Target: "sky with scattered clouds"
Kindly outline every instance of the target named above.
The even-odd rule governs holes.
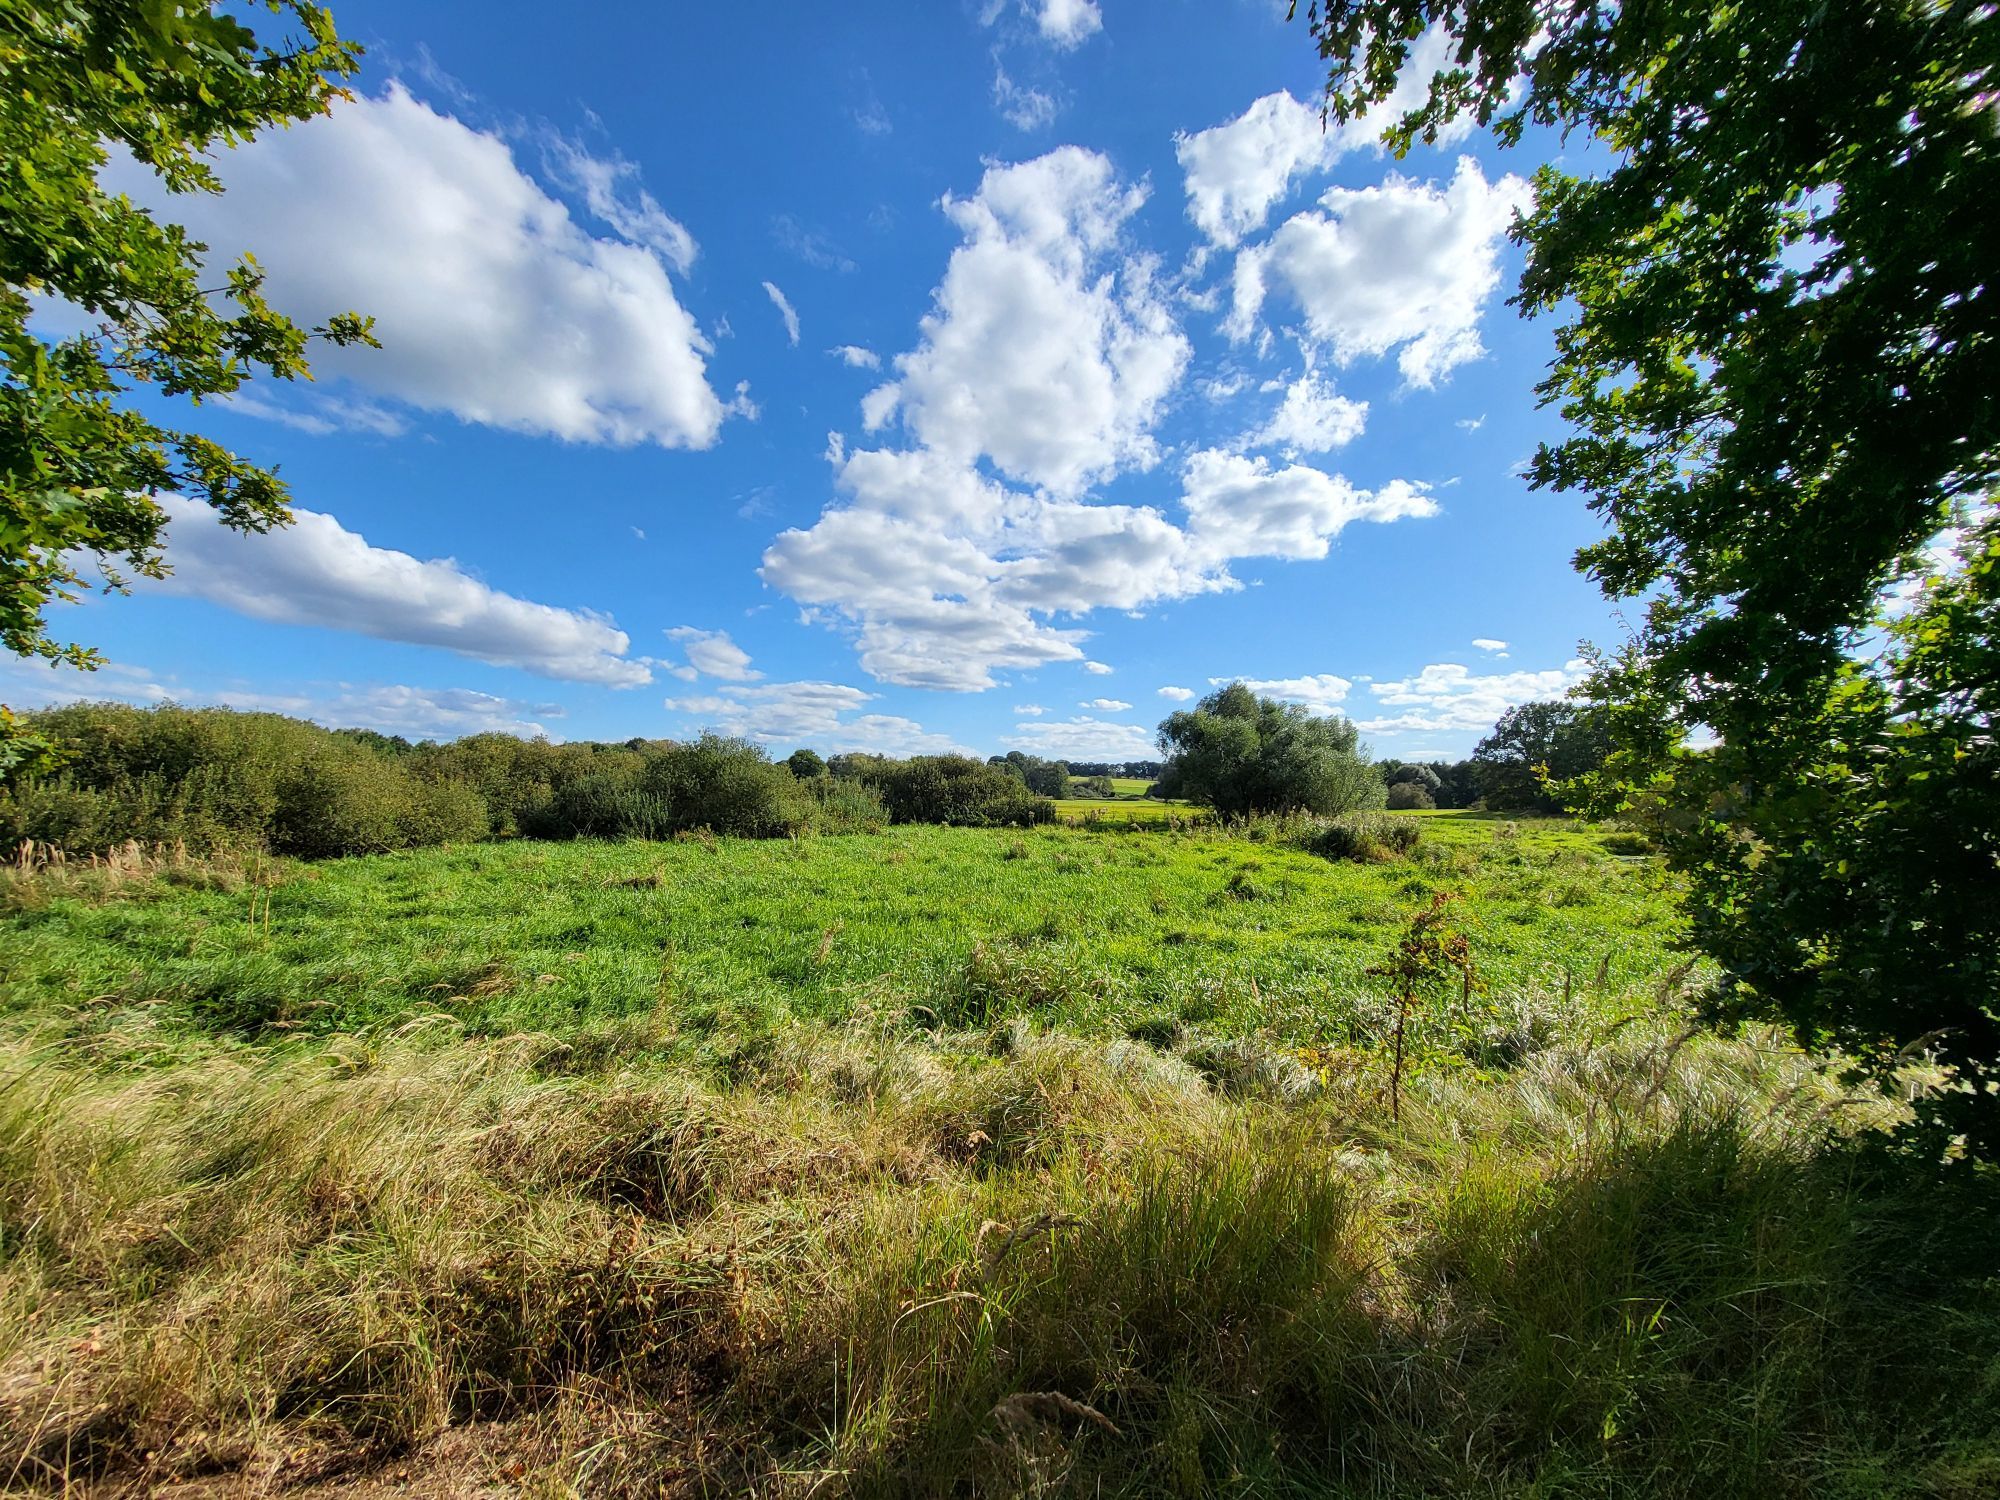
[[[1617,622],[1568,559],[1597,529],[1577,499],[1529,492],[1520,467],[1556,421],[1533,404],[1551,333],[1505,306],[1520,260],[1506,233],[1553,141],[1503,151],[1466,129],[1395,161],[1377,146],[1381,119],[1323,127],[1313,49],[1270,0],[1165,7],[1128,0],[948,0],[921,6],[662,7],[612,2],[574,18],[501,0],[473,12],[441,0],[341,0],[339,27],[369,49],[352,102],[221,157],[225,196],[169,199],[129,160],[107,169],[112,184],[190,226],[220,260],[254,248],[276,305],[309,322],[350,307],[374,314],[383,348],[322,351],[313,383],[261,383],[194,416],[201,428],[292,481],[297,522],[266,537],[226,531],[201,506],[169,497],[171,578],[55,612],[55,631],[102,646],[111,664],[95,676],[0,664],[0,698],[21,706],[81,696],[258,707],[426,738],[489,730],[572,739],[728,732],[772,747],[1147,758],[1159,719],[1228,680],[1357,721],[1378,754],[1461,756],[1508,705],[1561,693],[1577,677],[1579,640],[1614,638]]]

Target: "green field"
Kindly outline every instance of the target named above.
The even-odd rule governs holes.
[[[1687,1007],[1703,976],[1677,951],[1671,888],[1628,840],[1572,824],[1432,814],[1409,857],[1343,863],[1219,831],[894,829],[876,837],[481,845],[314,864],[132,862],[0,877],[0,1439],[13,1487],[84,1493],[984,1495],[1977,1495],[2000,1470],[2000,1349],[1989,1178],[1891,1162],[1870,1134],[1894,1106],[1847,1093],[1772,1034],[1699,1035]],[[1372,971],[1434,892],[1454,892],[1475,969],[1414,1006],[1395,1073],[1396,997]]]
[[[1167,1016],[1234,1037],[1263,1034],[1291,1047],[1359,1036],[1380,1002],[1366,971],[1433,888],[1463,893],[1482,983],[1499,997],[1559,996],[1565,988],[1645,1004],[1676,963],[1672,922],[1652,871],[1606,855],[1595,837],[1541,826],[1430,818],[1416,859],[1389,872],[1223,835],[1041,830],[1014,835],[917,827],[868,836],[781,841],[484,845],[302,866],[255,892],[186,890],[139,901],[52,900],[12,912],[0,975],[0,1015],[60,1029],[107,1049],[180,1036],[262,1042],[338,1035],[434,1014],[481,1036],[535,1029],[561,1035],[660,1013],[679,1030],[849,1021],[859,1013],[988,1023],[1006,1016],[1098,1037]],[[1019,975],[1022,994],[983,995],[989,972]]]

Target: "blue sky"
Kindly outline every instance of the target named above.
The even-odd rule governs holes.
[[[193,227],[220,258],[255,249],[277,304],[307,320],[350,307],[377,315],[382,351],[328,351],[312,385],[262,384],[197,414],[203,429],[291,480],[300,522],[264,539],[223,533],[196,507],[170,500],[172,580],[56,611],[55,631],[102,647],[112,665],[91,679],[8,663],[0,692],[17,706],[82,695],[264,707],[421,737],[500,729],[573,740],[728,731],[788,750],[1026,750],[1083,759],[1145,757],[1163,713],[1231,677],[1357,720],[1377,753],[1463,755],[1505,706],[1563,690],[1581,640],[1615,637],[1616,621],[1568,559],[1598,528],[1576,498],[1528,492],[1517,469],[1558,420],[1532,404],[1551,333],[1503,305],[1520,263],[1504,231],[1541,156],[1469,135],[1389,160],[1364,129],[1321,131],[1318,59],[1280,4],[1045,0],[755,7],[593,6],[584,25],[543,5],[342,2],[339,27],[369,49],[352,104],[226,156],[224,198],[167,201],[126,163],[110,179]]]

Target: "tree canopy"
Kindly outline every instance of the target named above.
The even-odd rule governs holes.
[[[287,521],[288,490],[278,476],[195,432],[162,426],[131,403],[135,386],[195,402],[232,393],[259,372],[284,379],[309,376],[304,350],[314,336],[344,344],[372,342],[367,321],[349,312],[309,331],[271,308],[261,296],[262,272],[249,256],[229,269],[203,265],[204,246],[101,183],[114,157],[131,158],[175,193],[219,192],[221,183],[204,152],[241,143],[263,128],[324,114],[356,68],[359,48],[338,38],[328,11],[305,0],[263,0],[293,33],[269,42],[208,3],[162,4],[141,0],[0,0],[0,643],[12,652],[96,664],[91,650],[49,638],[44,610],[84,586],[78,559],[95,559],[109,583],[162,573],[160,492],[182,492],[212,505],[227,525],[258,532]],[[84,330],[51,339],[29,325],[52,304]]]
[[[1159,743],[1167,758],[1161,776],[1161,795],[1202,802],[1226,815],[1303,810],[1330,815],[1382,804],[1385,794],[1381,779],[1359,748],[1357,727],[1341,716],[1315,716],[1301,706],[1259,697],[1241,683],[1232,683],[1201,699],[1194,709],[1174,713],[1159,725]]]
[[[1616,754],[1579,794],[1597,811],[1648,817],[1689,884],[1695,935],[1726,973],[1711,1002],[1719,1014],[1781,1016],[1810,1044],[1836,1044],[1885,1077],[1915,1048],[1954,1067],[1958,1086],[1930,1095],[1923,1107],[1985,1151],[2000,1150],[2000,1032],[1994,1018],[1994,910],[2000,909],[1992,706],[1975,685],[1992,660],[1992,529],[1979,525],[2000,474],[2000,325],[1991,205],[2000,201],[2000,18],[1975,0],[1774,0],[1748,7],[1697,0],[1326,0],[1307,14],[1329,72],[1327,110],[1344,121],[1388,97],[1420,36],[1438,26],[1454,46],[1423,103],[1388,132],[1397,149],[1467,113],[1511,144],[1536,125],[1588,133],[1609,150],[1602,171],[1539,170],[1533,211],[1515,227],[1527,260],[1515,302],[1527,313],[1566,313],[1540,396],[1569,419],[1570,434],[1536,454],[1531,483],[1584,493],[1609,530],[1576,559],[1611,598],[1644,600],[1643,622],[1621,649],[1599,655],[1590,691],[1607,705]],[[1916,554],[1956,520],[1973,535],[1901,625]]]
[[[1555,700],[1541,700],[1509,708],[1476,748],[1473,758],[1482,795],[1488,807],[1497,810],[1529,809],[1551,813],[1561,811],[1564,803],[1550,783],[1570,782],[1599,770],[1610,751],[1608,714],[1600,706]]]

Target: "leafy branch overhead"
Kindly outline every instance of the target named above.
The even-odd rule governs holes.
[[[205,4],[174,6],[131,0],[0,0],[0,643],[12,652],[96,664],[89,648],[56,642],[47,632],[46,606],[78,595],[80,558],[94,559],[110,582],[163,573],[161,491],[186,492],[214,506],[228,525],[259,532],[287,521],[288,490],[275,471],[246,460],[200,433],[160,424],[133,402],[140,387],[194,402],[231,393],[256,376],[309,379],[308,343],[373,344],[369,320],[345,312],[310,330],[273,309],[262,297],[263,272],[250,255],[221,273],[204,263],[207,247],[103,185],[122,157],[152,171],[173,194],[221,191],[211,152],[243,143],[260,130],[325,114],[358,64],[359,47],[337,38],[329,12],[304,0],[269,0],[262,6],[291,30],[274,44]],[[66,337],[44,336],[39,318],[84,326]]]
[[[1599,654],[1590,694],[1607,707],[1614,756],[1569,790],[1595,811],[1648,818],[1689,885],[1693,933],[1725,974],[1711,1001],[1718,1015],[1782,1017],[1810,1044],[1838,1046],[1884,1077],[1915,1047],[1955,1070],[1931,1113],[1973,1148],[2000,1152],[2000,1022],[1993,995],[2000,939],[2000,765],[1981,676],[1992,660],[1990,499],[2000,475],[2000,334],[1992,205],[2000,200],[2000,24],[1993,7],[1962,0],[1775,0],[1749,7],[1696,0],[1327,0],[1306,14],[1328,72],[1327,112],[1344,122],[1386,98],[1426,32],[1446,32],[1451,62],[1387,137],[1398,150],[1467,115],[1511,145],[1539,126],[1594,137],[1601,171],[1539,170],[1533,210],[1514,227],[1527,256],[1515,302],[1527,314],[1565,313],[1539,394],[1569,421],[1569,435],[1536,454],[1532,483],[1582,493],[1609,529],[1576,559],[1611,598],[1643,600],[1643,624],[1620,650]],[[1964,532],[1941,586],[1916,586],[1917,556],[1953,524]]]

